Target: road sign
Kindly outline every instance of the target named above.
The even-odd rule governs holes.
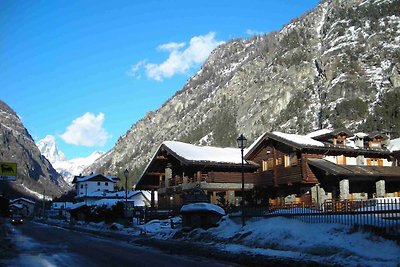
[[[17,180],[16,179],[17,173],[17,163],[4,162],[0,162],[0,180],[13,181]]]

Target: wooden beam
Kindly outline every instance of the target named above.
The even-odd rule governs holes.
[[[147,175],[150,176],[156,176],[165,175],[165,173],[157,172],[150,172],[145,174],[147,177]]]

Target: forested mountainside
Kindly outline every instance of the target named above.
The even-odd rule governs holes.
[[[116,174],[127,168],[133,171],[132,177],[136,179],[162,141],[173,140],[219,146],[234,146],[237,135],[242,132],[250,141],[255,140],[262,132],[274,130],[302,134],[317,129],[329,127],[345,127],[353,131],[375,131],[392,130],[395,137],[400,135],[400,0],[334,0],[321,2],[316,8],[299,18],[294,19],[279,31],[246,39],[231,40],[215,49],[197,74],[188,80],[184,87],[154,112],[149,112],[144,118],[137,122],[119,139],[114,148],[93,164],[86,172],[92,171]]]
[[[0,100],[0,162],[17,162],[17,180],[10,182],[1,181],[0,193],[13,197],[19,195],[23,195],[37,198],[41,198],[44,192],[46,196],[57,196],[64,192],[68,187],[64,180],[56,171],[49,162],[40,152],[31,136],[20,120],[15,111],[10,108],[7,104]]]

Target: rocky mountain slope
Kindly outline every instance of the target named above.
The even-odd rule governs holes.
[[[165,140],[175,140],[221,146],[234,146],[236,137],[242,132],[251,142],[265,131],[277,130],[300,134],[326,127],[345,127],[355,131],[373,131],[392,130],[398,137],[400,132],[400,0],[333,0],[321,2],[315,9],[292,21],[279,31],[246,39],[231,40],[215,49],[197,74],[187,81],[183,88],[157,110],[149,113],[141,120],[136,123],[119,139],[114,148],[93,164],[87,171],[98,171],[117,174],[126,168],[133,170],[133,177],[137,178],[160,143]]]
[[[93,162],[105,153],[97,150],[87,157],[77,158],[72,159],[68,160],[62,151],[59,150],[56,143],[55,137],[51,135],[47,135],[46,137],[36,143],[42,155],[47,158],[55,169],[64,179],[70,185],[75,175],[81,174],[84,169],[92,164]]]
[[[42,156],[29,133],[25,128],[17,115],[7,104],[0,100],[0,162],[17,162],[17,180],[12,182],[2,182],[1,192],[7,195],[12,194],[16,194],[27,195],[33,197],[40,198],[44,192],[46,196],[57,196],[64,192],[69,187],[46,158]]]

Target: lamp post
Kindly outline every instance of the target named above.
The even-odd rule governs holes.
[[[244,149],[246,146],[247,140],[242,134],[237,138],[237,142],[238,148],[242,149],[241,150],[241,163],[242,181],[241,191],[242,197],[241,204],[241,208],[242,214],[241,212],[242,222],[242,227],[246,226],[245,225],[244,205],[245,200],[244,199],[244,157]]]
[[[84,186],[85,186],[85,205],[87,205],[87,191],[88,185],[86,182]]]
[[[127,211],[127,189],[128,179],[129,171],[126,169],[125,168],[124,175],[126,179],[125,180],[125,216],[126,218],[128,214]]]

